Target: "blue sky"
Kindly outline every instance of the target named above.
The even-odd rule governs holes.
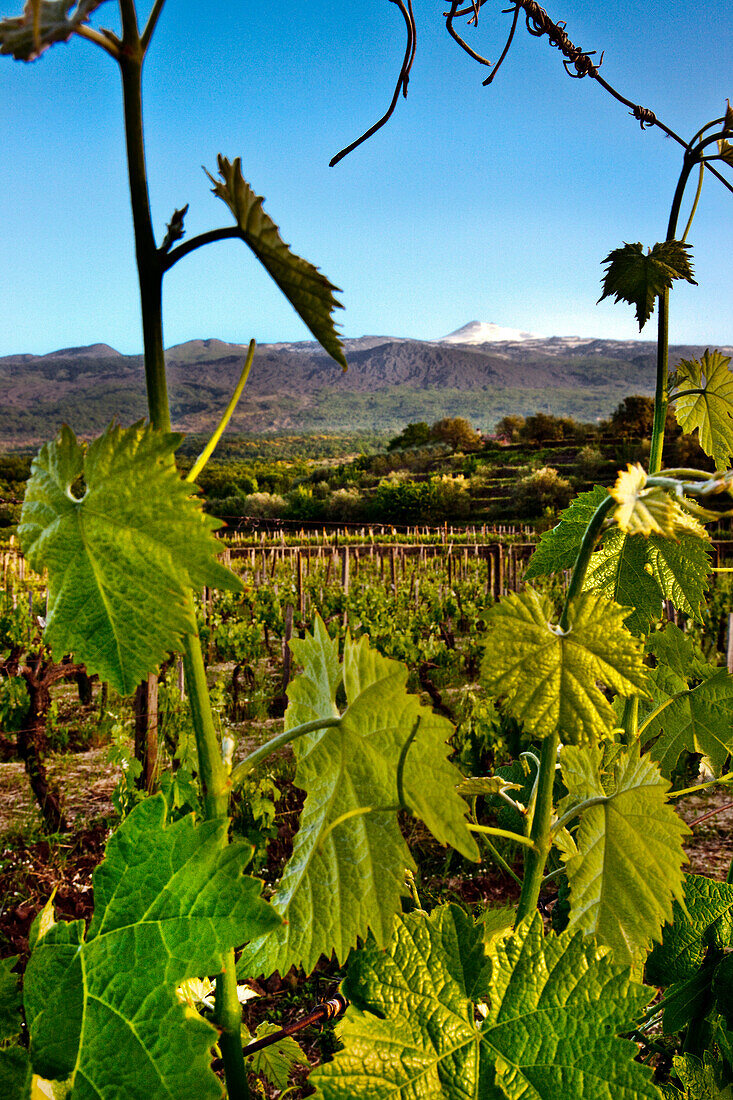
[[[188,235],[230,222],[227,209],[212,195],[201,164],[214,173],[217,153],[241,157],[244,172],[288,242],[343,289],[339,317],[344,335],[382,334],[437,339],[474,318],[543,334],[639,338],[631,306],[597,303],[604,255],[625,241],[651,245],[665,236],[669,205],[681,163],[680,147],[655,128],[645,131],[593,81],[567,78],[559,53],[521,28],[495,84],[483,88],[483,71],[448,38],[441,15],[446,3],[414,0],[419,43],[408,95],[386,127],[337,166],[328,168],[330,157],[380,116],[389,101],[404,48],[403,21],[396,6],[384,0],[281,1],[276,5],[168,0],[146,67],[146,134],[152,207],[159,238],[174,208],[189,202]],[[0,267],[0,356],[105,341],[126,354],[141,351],[141,338],[123,153],[119,79],[115,65],[100,49],[74,38],[28,66],[0,57]],[[651,108],[685,138],[723,111],[733,91],[730,1],[651,0],[631,5],[625,0],[547,0],[551,17],[566,20],[570,38],[585,49],[606,49],[602,74],[628,98]],[[231,240],[196,252],[176,266],[165,283],[165,345],[208,336],[236,342],[307,339],[307,330],[244,246]],[[698,287],[678,284],[672,295],[671,341],[733,345],[731,278],[733,196],[708,176],[691,236]],[[483,6],[479,31],[465,30],[475,48],[495,60],[511,22],[498,1]],[[117,4],[107,3],[95,14],[94,24],[115,26]],[[23,0],[0,0],[0,17],[18,14]],[[641,337],[655,339],[653,320]]]

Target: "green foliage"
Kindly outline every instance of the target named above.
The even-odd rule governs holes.
[[[600,301],[614,294],[616,303],[622,300],[634,305],[640,332],[653,312],[655,298],[671,287],[674,280],[683,279],[696,285],[690,261],[690,245],[674,240],[657,243],[644,255],[642,243],[627,244],[610,252],[603,262],[608,265],[603,284],[603,291]]]
[[[588,799],[602,800],[584,809],[576,837],[577,853],[566,862],[571,904],[569,929],[595,935],[598,943],[612,947],[614,960],[638,967],[653,941],[660,938],[662,924],[672,918],[672,901],[682,899],[683,838],[689,830],[665,799],[669,786],[650,757],[640,757],[637,745],[617,759],[610,782],[600,782],[601,749],[593,747],[584,751],[569,745],[561,751],[562,772],[571,800],[579,804]]]
[[[0,729],[8,733],[15,733],[21,728],[30,703],[30,699],[25,681],[21,676],[0,678]]]
[[[185,1081],[197,1080],[197,1097],[220,1097],[220,1086],[209,1067],[209,1053],[216,1038],[215,1030],[177,1000],[176,987],[189,978],[218,971],[223,953],[277,923],[276,915],[259,897],[259,882],[241,876],[250,852],[244,845],[227,845],[226,820],[195,823],[190,815],[166,827],[164,798],[158,795],[142,803],[128,817],[108,844],[105,859],[94,875],[95,914],[87,933],[83,921],[55,924],[40,934],[26,973],[25,1002],[34,1071],[49,1079],[74,1078],[73,1100],[168,1097],[186,1089]]]
[[[57,660],[70,652],[121,694],[127,694],[174,649],[191,626],[190,588],[208,585],[238,589],[238,579],[216,561],[217,548],[212,533],[219,524],[204,514],[172,463],[173,453],[180,437],[137,425],[125,430],[113,426],[85,449],[66,425],[54,443],[44,445],[34,461],[24,503],[20,535],[23,549],[32,567],[49,573],[49,604],[46,638]]]
[[[675,541],[658,535],[631,535],[618,529],[611,529],[590,559],[584,588],[602,592],[606,597],[634,610],[626,620],[627,627],[637,633],[645,632],[651,622],[660,617],[663,600],[669,600],[684,613],[697,617],[701,616],[709,564],[709,544],[702,528],[690,527],[689,533],[680,533]],[[553,574],[572,567],[579,551],[586,527],[596,510],[609,494],[598,485],[593,490],[578,495],[553,529],[544,534],[527,570],[527,579]]]
[[[434,440],[448,444],[454,451],[468,451],[479,449],[481,445],[481,437],[471,426],[468,420],[462,417],[444,417],[433,424],[430,430],[430,438]]]
[[[280,237],[278,228],[262,208],[263,198],[256,195],[242,176],[240,157],[231,162],[219,155],[218,164],[221,182],[206,172],[214,186],[211,190],[230,208],[244,240],[260,261],[324,349],[346,370],[347,364],[331,316],[334,309],[341,306],[333,296],[334,286],[311,264],[293,253]]]
[[[667,776],[671,775],[682,751],[699,753],[708,759],[715,775],[720,775],[722,767],[733,748],[733,678],[726,669],[716,670],[708,666],[702,681],[689,688],[684,682],[678,691],[666,692],[663,687],[657,693],[659,704],[646,723],[643,735],[645,742],[653,741],[649,750],[652,758],[658,761],[662,773]],[[696,671],[693,666],[687,673],[692,674]]]
[[[338,1031],[344,1047],[330,1063],[311,1074],[321,1100],[397,1095],[415,1098],[457,1100],[478,1096],[499,1100],[597,1100],[601,1096],[654,1100],[659,1095],[648,1070],[635,1061],[636,1047],[618,1035],[649,1000],[651,991],[629,981],[629,972],[580,935],[544,936],[539,914],[521,924],[511,935],[500,934],[485,957],[481,928],[455,906],[445,906],[430,914],[414,913],[398,920],[388,952],[377,952],[373,945],[354,956],[344,988],[353,1003]]]
[[[572,486],[568,480],[559,476],[558,471],[552,467],[544,466],[519,480],[514,488],[514,508],[519,519],[538,516],[547,509],[555,510],[567,507],[572,495]]]
[[[274,1088],[281,1090],[285,1089],[293,1069],[298,1065],[308,1067],[310,1063],[294,1038],[286,1036],[248,1057],[249,1065],[254,1073],[270,1082]],[[278,1026],[264,1021],[257,1028],[255,1033],[251,1038],[255,1040],[263,1038],[280,1030]]]
[[[27,1050],[16,1042],[20,1035],[22,1024],[20,1013],[22,1002],[18,975],[12,971],[18,959],[14,956],[0,961],[0,1095],[17,1100],[27,1100],[30,1096],[30,1074]]]
[[[388,447],[389,451],[414,447],[425,446],[431,440],[431,430],[428,424],[424,421],[409,423],[399,435],[395,437],[389,442]]]
[[[646,694],[646,676],[639,645],[623,625],[623,610],[595,593],[584,593],[573,603],[566,632],[551,622],[552,613],[548,603],[529,587],[520,595],[511,594],[487,612],[488,638],[482,669],[482,679],[490,693],[505,700],[504,707],[537,737],[545,737],[561,730],[564,739],[576,744],[588,744],[608,733],[615,723],[614,713],[597,683],[605,684],[622,694]]]
[[[701,360],[680,360],[671,384],[682,395],[677,397],[673,390],[669,399],[674,402],[676,417],[683,432],[691,433],[697,430],[701,447],[715,462],[717,469],[726,469],[733,454],[733,375],[729,368],[731,356],[724,356],[718,351],[706,351]],[[686,390],[697,390],[702,392],[685,394]]]
[[[294,783],[307,794],[292,855],[271,902],[287,923],[244,951],[237,971],[244,977],[277,970],[284,975],[293,964],[312,971],[321,954],[334,953],[341,962],[358,939],[371,931],[380,946],[389,940],[392,918],[404,893],[404,870],[415,866],[397,825],[397,811],[402,803],[420,817],[440,842],[449,843],[474,860],[479,853],[465,823],[466,805],[454,791],[461,774],[447,761],[450,724],[420,705],[418,698],[407,693],[405,668],[379,655],[364,638],[357,642],[346,639],[342,664],[338,659],[338,641],[330,639],[321,620],[316,618],[313,635],[292,643],[293,654],[304,669],[290,684],[286,730],[314,720],[337,717],[336,694],[342,683],[348,703],[338,726],[305,735],[293,743],[298,763]]]
[[[655,946],[648,958],[646,966],[646,979],[656,985],[664,987],[695,977],[709,948],[726,949],[731,945],[733,929],[733,885],[718,882],[704,876],[687,874],[684,881],[684,909],[679,903],[673,906],[673,919],[665,926],[661,943]]]

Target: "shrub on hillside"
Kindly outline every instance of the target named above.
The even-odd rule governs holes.
[[[358,490],[353,488],[340,488],[331,494],[326,503],[326,514],[329,519],[337,521],[350,522],[358,521],[364,517],[366,507],[364,498]]]
[[[573,494],[572,486],[568,480],[561,477],[555,468],[545,466],[520,479],[517,484],[515,497],[517,516],[523,518],[535,517],[544,513],[546,509],[561,510],[567,507]]]
[[[594,480],[608,464],[600,449],[591,445],[585,445],[578,453],[576,461],[576,468],[579,475],[587,480]]]
[[[284,496],[274,493],[258,492],[248,495],[244,498],[245,508],[245,515],[261,518],[274,518],[284,516],[287,506]]]

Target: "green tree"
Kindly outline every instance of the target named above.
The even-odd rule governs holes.
[[[455,451],[470,451],[479,449],[482,445],[481,436],[474,430],[466,419],[461,417],[445,417],[434,423],[430,430],[430,437],[437,441],[446,443]]]
[[[390,441],[388,445],[388,451],[413,447],[423,446],[429,443],[431,438],[431,430],[429,426],[425,421],[409,423],[405,429],[397,436]]]

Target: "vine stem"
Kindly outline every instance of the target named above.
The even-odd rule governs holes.
[[[557,730],[543,740],[536,786],[536,799],[530,834],[532,848],[527,851],[524,876],[515,925],[536,910],[548,855],[551,847],[553,790],[561,731]],[[616,503],[610,493],[598,506],[585,531],[573,570],[559,624],[559,629],[566,634],[570,628],[569,616],[573,600],[581,593],[591,555],[595,547],[609,513]]]
[[[649,475],[657,474],[662,468],[662,456],[668,399],[669,361],[669,289],[665,288],[658,297],[657,363],[654,410],[649,462]],[[689,176],[694,166],[698,161],[698,153],[688,147],[683,160],[683,164],[674,195],[669,218],[666,241],[672,241],[675,237],[682,201]],[[685,232],[689,231],[694,213],[694,207]]]
[[[150,423],[155,430],[170,431],[171,426],[165,365],[162,319],[162,282],[164,270],[161,254],[157,249],[150,210],[144,142],[142,103],[142,72],[145,53],[163,5],[163,0],[156,2],[143,40],[140,35],[134,0],[119,0],[122,29],[121,47],[117,59],[122,77],[124,120],[130,193],[140,294],[146,386]],[[202,652],[193,610],[193,597],[191,592],[189,614],[191,630],[184,640],[184,668],[196,740],[206,819],[223,818],[228,816],[230,783],[220,752],[210,701]],[[215,1019],[221,1030],[220,1042],[229,1100],[249,1100],[250,1094],[241,1043],[241,1007],[238,1000],[234,951],[229,949],[223,956],[223,970],[216,980]]]
[[[335,716],[328,718],[315,720],[302,724],[275,736],[259,747],[237,765],[231,775],[231,784],[233,788],[238,787],[260,762],[265,759],[278,749],[309,733],[340,726],[341,717]]]
[[[536,912],[545,867],[551,844],[551,836],[550,832],[553,800],[553,789],[558,749],[560,738],[557,731],[544,739],[542,746],[536,800],[530,836],[533,847],[527,851],[522,888],[518,905],[515,927],[527,916]]]

